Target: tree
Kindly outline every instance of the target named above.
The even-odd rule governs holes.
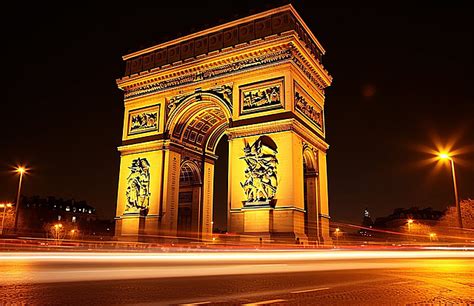
[[[460,201],[461,210],[463,227],[467,229],[474,229],[474,200],[470,199]],[[458,227],[458,217],[457,210],[456,206],[451,206],[447,208],[445,215],[441,218],[439,223],[441,226],[452,227]]]

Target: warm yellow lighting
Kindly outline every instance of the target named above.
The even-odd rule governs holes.
[[[22,166],[18,166],[20,167],[17,167],[16,172],[20,173],[21,175],[25,173],[26,172],[26,168]]]
[[[435,237],[436,235],[436,233],[430,233],[430,235],[429,233],[430,237]]]
[[[337,227],[335,231],[338,232],[341,230],[338,228]]]
[[[440,153],[439,152],[438,157],[443,160],[446,159],[450,159],[450,158],[449,154],[445,153]]]
[[[75,232],[74,228],[72,231],[71,229],[71,233],[74,234]]]
[[[412,219],[408,219],[407,222],[409,224],[411,224],[415,221]]]

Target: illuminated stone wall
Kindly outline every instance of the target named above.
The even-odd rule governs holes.
[[[213,191],[215,152],[216,145],[225,133],[229,139],[229,212],[228,231],[256,238],[264,237],[277,241],[328,242],[328,210],[326,164],[326,149],[324,119],[324,89],[333,81],[321,63],[324,49],[291,6],[285,6],[220,26],[125,56],[127,74],[116,82],[123,92],[125,111],[122,144],[119,148],[121,159],[118,193],[116,234],[118,238],[136,239],[161,235],[178,235],[179,193],[184,190],[179,179],[184,162],[192,162],[200,183],[185,190],[192,191],[192,236],[205,240],[212,238]],[[179,57],[173,62],[168,56],[166,64],[156,64],[156,58],[177,49],[173,46],[197,48],[197,37],[213,38],[216,33],[226,33],[232,28],[260,32],[251,39],[237,40],[230,45],[193,56]],[[310,150],[314,156],[314,167],[311,193],[305,204],[304,187],[308,183],[303,168],[305,150]],[[127,207],[131,203],[144,203],[142,198],[134,202],[135,197],[148,197],[146,209],[139,205],[133,213]],[[136,159],[145,159],[149,165],[138,171],[130,168]],[[278,30],[279,19],[288,24],[286,31]],[[261,24],[270,27],[270,31],[261,32]],[[310,223],[316,225],[316,230],[307,230]],[[305,220],[305,215],[311,216],[311,222]]]

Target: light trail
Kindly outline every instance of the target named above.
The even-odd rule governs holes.
[[[3,283],[12,284],[93,281],[167,278],[282,273],[299,272],[368,269],[392,269],[417,267],[424,269],[432,269],[435,261],[435,267],[449,269],[472,266],[473,251],[420,250],[412,251],[372,251],[321,250],[319,251],[277,251],[182,253],[61,253],[0,253],[0,275]]]
[[[345,250],[321,250],[317,251],[293,250],[258,251],[224,252],[190,252],[186,253],[178,252],[156,253],[133,253],[111,252],[106,253],[90,252],[63,252],[41,253],[30,252],[6,253],[0,253],[0,261],[15,261],[22,260],[45,261],[97,262],[118,261],[141,262],[184,262],[188,261],[194,263],[211,260],[215,262],[242,261],[295,261],[330,260],[385,259],[405,259],[428,258],[474,258],[474,252],[457,248],[449,248],[430,248],[430,250],[369,250],[365,251]]]

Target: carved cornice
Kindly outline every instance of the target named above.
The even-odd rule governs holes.
[[[328,71],[321,67],[319,67],[322,72],[315,69],[315,65],[312,65],[303,55],[297,48],[292,45],[290,48],[292,53],[292,57],[291,58],[293,63],[299,68],[300,68],[304,75],[322,92],[326,87],[330,86],[332,81],[332,77],[328,75]],[[322,77],[323,74],[326,77]]]
[[[168,149],[169,149],[170,144],[169,140],[158,140],[154,141],[151,141],[134,144],[120,146],[117,148],[121,155],[127,155],[136,153],[140,153],[159,150]]]
[[[131,99],[163,91],[172,88],[228,75],[244,71],[288,61],[293,62],[308,79],[323,93],[324,88],[329,86],[332,79],[322,67],[318,67],[306,60],[300,49],[296,47],[293,43],[288,43],[282,45],[259,51],[242,54],[223,60],[195,67],[192,69],[184,69],[180,71],[157,77],[123,87],[125,100]],[[184,97],[176,97],[177,102]]]
[[[287,131],[292,131],[301,136],[305,141],[309,143],[316,148],[325,152],[330,147],[327,143],[317,135],[306,128],[296,119],[286,119],[282,120],[255,124],[239,127],[229,128],[226,132],[229,138],[229,140],[233,139],[238,138],[248,137]]]
[[[238,57],[232,60],[228,60],[223,63],[217,62],[218,66],[212,67],[207,67],[211,65],[201,66],[185,74],[178,77],[166,76],[159,79],[152,80],[147,84],[135,87],[125,87],[125,100],[158,92],[166,89],[210,79],[241,71],[249,70],[258,66],[267,65],[283,61],[291,57],[291,52],[288,47],[285,48],[277,48],[274,50],[254,55],[244,59],[238,59]]]

